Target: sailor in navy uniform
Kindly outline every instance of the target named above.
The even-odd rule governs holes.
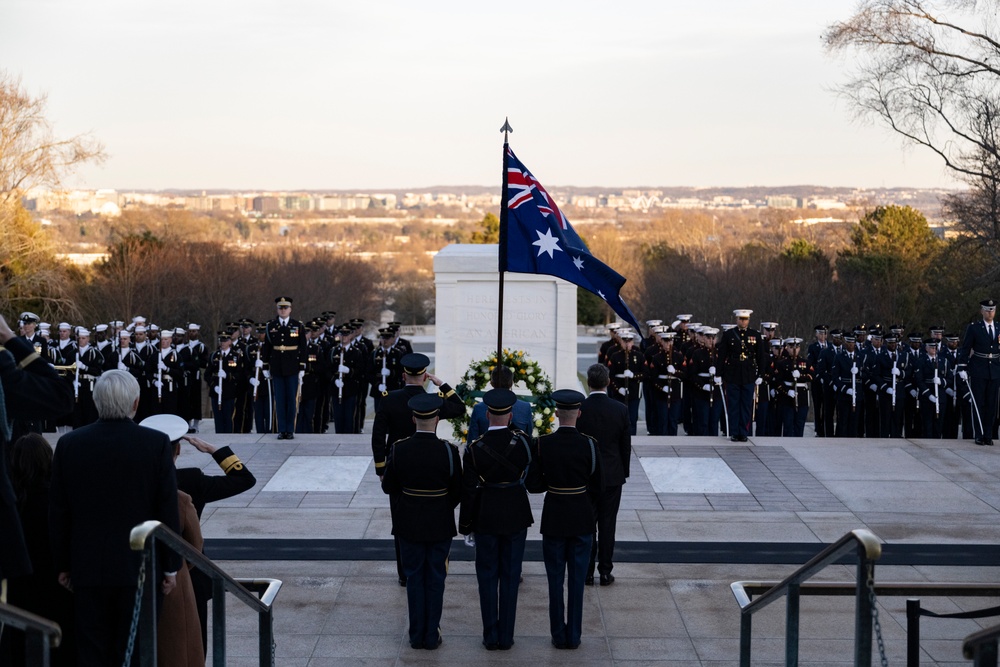
[[[44,337],[36,330],[40,320],[39,316],[30,312],[21,312],[19,320],[19,327],[23,338],[34,347],[36,352],[43,358],[48,359],[48,344]]]
[[[294,435],[297,406],[297,392],[304,373],[307,340],[304,325],[299,321],[291,318],[292,298],[281,296],[275,299],[278,316],[267,323],[267,331],[261,352],[261,358],[268,368],[264,373],[266,379],[270,379],[274,397],[277,425],[278,439],[293,439]]]
[[[966,368],[959,372],[960,380],[970,383],[972,394],[972,418],[976,445],[994,445],[992,438],[997,409],[998,395],[1000,395],[1000,332],[995,321],[996,303],[992,298],[981,302],[982,320],[971,324],[967,327],[959,355],[959,363],[966,363]]]

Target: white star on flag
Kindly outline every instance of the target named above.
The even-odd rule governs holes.
[[[582,271],[584,266],[584,263],[581,257],[576,257],[572,260],[574,264],[578,270]]]
[[[548,253],[549,257],[554,259],[554,251],[562,251],[558,244],[558,239],[552,235],[550,229],[546,229],[545,234],[540,233],[536,229],[536,233],[539,237],[537,241],[532,244],[539,247],[538,256],[540,256],[544,253]]]

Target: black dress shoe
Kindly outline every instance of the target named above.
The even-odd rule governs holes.
[[[557,642],[557,640],[553,638],[551,641],[552,645],[557,649],[566,649],[567,647],[566,643],[561,642]]]
[[[514,643],[513,641],[509,644],[498,644],[498,649],[503,651],[510,650]]]
[[[410,644],[411,648],[419,650],[425,648],[423,643],[412,643]]]
[[[500,646],[496,643],[487,643],[485,639],[484,639],[482,643],[486,650],[491,651],[497,650]]]
[[[740,436],[735,435],[731,437],[731,441],[736,442],[740,442]]]
[[[981,446],[985,446],[986,442],[982,439],[984,438],[976,438],[975,440],[975,444]]]
[[[612,574],[608,573],[609,574],[600,574],[600,586],[608,586],[612,585],[615,580],[615,578]]]
[[[994,443],[992,439],[986,439],[985,441],[984,439],[984,444],[987,446],[994,446]]]
[[[442,636],[439,636],[436,642],[425,645],[424,648],[427,650],[435,650],[440,647],[443,642]]]
[[[585,579],[585,585],[590,586],[594,585],[595,581],[595,579],[593,575],[588,575]]]
[[[398,577],[398,582],[401,587],[405,587],[407,584],[407,578],[402,576]]]
[[[290,432],[286,434],[286,438],[285,439],[289,440],[294,439],[294,434]]]

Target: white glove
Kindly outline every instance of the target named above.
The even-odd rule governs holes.
[[[714,378],[714,384],[718,386],[722,386],[722,379],[719,375]]]
[[[946,395],[953,397],[955,396],[955,391],[951,388],[946,388],[945,391]]]
[[[87,364],[83,363],[84,362],[77,360],[77,365],[79,369],[84,371],[88,370],[88,368]]]
[[[667,373],[670,374],[675,374],[676,370],[674,365],[670,364],[667,368]]]
[[[622,375],[627,378],[631,378],[634,377],[634,373],[630,370],[626,369]]]
[[[117,368],[120,370],[127,370],[127,366],[121,361],[119,361],[118,364]]]
[[[933,377],[932,380],[933,384],[938,385],[942,384],[941,383],[941,378],[939,377]]]
[[[381,392],[385,392],[387,388],[387,385],[383,383],[383,384],[378,385],[378,391]]]
[[[154,383],[154,387],[158,389],[161,389],[162,387],[162,382],[158,381],[155,381]]]
[[[798,379],[801,375],[800,371],[796,369],[792,371],[792,377],[796,379]]]
[[[464,536],[464,542],[466,546],[474,548],[476,544],[475,539],[474,533],[470,533],[469,535]]]
[[[712,391],[712,385],[710,384],[706,384],[702,386],[702,390],[706,392],[708,392]]]
[[[221,392],[220,387],[216,386],[214,387],[213,388],[213,392],[217,394],[221,395]]]
[[[893,388],[890,387],[886,389],[886,393],[891,396],[892,395],[895,393],[893,389]]]
[[[222,370],[220,370],[218,374],[218,377],[222,378],[226,378],[228,376],[227,375],[226,371]]]
[[[343,381],[338,378],[339,379],[336,379],[334,383],[337,388],[343,388],[344,384]]]
[[[669,394],[670,392],[670,388],[669,386],[665,386],[661,388],[663,392]]]
[[[298,373],[298,377],[299,381],[302,381],[304,377],[305,373],[305,371],[304,370],[300,370]]]
[[[618,389],[619,394],[623,396],[627,396],[627,388],[626,388],[623,387]]]
[[[857,375],[859,371],[859,368],[856,366],[852,366],[851,370],[851,374],[853,375]]]
[[[158,370],[162,371],[166,371],[169,370],[167,366],[163,363],[162,359],[161,359],[158,364]]]
[[[350,368],[346,366],[342,365],[338,365],[338,372],[340,373],[347,374],[350,372]]]
[[[911,397],[916,398],[917,398],[918,394],[918,393],[915,389],[911,389],[909,393],[910,393]]]
[[[72,383],[75,391],[78,391],[80,386],[80,383],[75,381]]]
[[[877,390],[877,384],[873,383],[869,385],[869,389],[873,392],[876,392]]]
[[[763,379],[761,377],[757,377],[755,381],[755,385],[759,386],[763,383]]]
[[[964,381],[968,380],[968,374],[966,370],[960,370],[958,374],[960,378]]]
[[[262,359],[257,359],[255,363],[255,367],[258,368],[262,368],[264,367],[264,363]]]
[[[770,389],[769,392],[769,396],[771,399],[775,398],[776,394],[776,392],[774,389]]]
[[[937,403],[938,399],[934,395],[930,395],[929,398],[929,400],[933,403]]]
[[[787,395],[791,398],[795,398],[797,395],[796,391],[794,390],[788,390]]]
[[[716,371],[716,367],[714,366],[710,366],[709,370],[708,368],[708,373],[711,375],[715,375]]]
[[[252,377],[249,381],[250,384],[255,387],[259,386],[260,382],[261,381],[256,378]]]
[[[264,378],[266,379],[270,379],[271,377],[270,371],[266,370],[264,370],[263,373]]]
[[[901,375],[901,371],[900,368],[894,366],[892,369],[891,373],[893,376],[897,376]]]
[[[849,396],[853,396],[854,394],[854,390],[850,388],[848,388],[846,392],[847,395]]]
[[[381,375],[384,377],[391,375],[391,370],[388,368],[384,368],[382,369],[381,370]]]

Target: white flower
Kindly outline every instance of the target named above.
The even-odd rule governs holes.
[[[541,427],[542,423],[542,419],[539,417],[540,418],[536,418],[534,423],[536,427]]]
[[[544,391],[545,387],[544,387],[543,383],[538,383],[536,386],[536,393],[540,394]]]
[[[550,408],[544,408],[543,410],[543,414],[547,415],[551,413],[551,412]]]
[[[529,383],[533,383],[535,382],[535,378],[533,375],[529,375],[527,378],[527,382]]]

